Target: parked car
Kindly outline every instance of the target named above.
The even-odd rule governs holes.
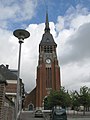
[[[43,117],[43,113],[42,110],[36,110],[35,113],[35,117]]]
[[[66,110],[59,107],[58,108],[54,108],[52,111],[52,120],[67,120],[67,117]]]

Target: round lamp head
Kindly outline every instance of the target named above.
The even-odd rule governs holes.
[[[18,29],[14,31],[13,34],[13,35],[19,39],[23,39],[23,40],[29,37],[30,35],[31,34],[27,31],[22,29]]]

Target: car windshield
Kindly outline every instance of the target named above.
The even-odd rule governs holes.
[[[42,111],[41,110],[37,110],[36,112],[41,113]]]
[[[55,109],[55,111],[54,112],[59,115],[66,115],[66,111],[62,109]]]

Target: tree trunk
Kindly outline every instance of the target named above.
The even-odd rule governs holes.
[[[83,115],[85,115],[85,107],[84,105]]]

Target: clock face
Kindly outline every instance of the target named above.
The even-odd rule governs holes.
[[[47,58],[49,59],[46,59],[46,63],[49,63],[47,64],[51,63],[51,59]]]

